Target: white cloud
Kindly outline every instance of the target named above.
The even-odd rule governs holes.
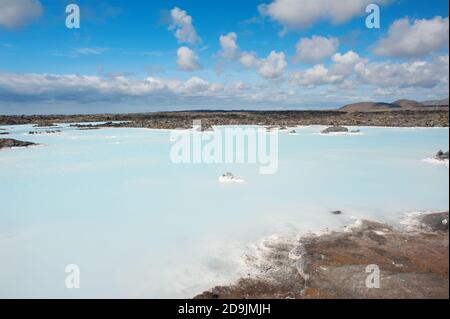
[[[219,41],[222,49],[219,51],[219,55],[228,60],[235,60],[246,68],[255,68],[262,77],[270,79],[275,79],[282,76],[287,66],[285,55],[283,52],[272,51],[266,59],[260,59],[255,52],[241,51],[237,43],[237,37],[236,33],[232,32],[225,35],[220,36]]]
[[[261,63],[255,52],[242,52],[240,55],[239,59],[239,63],[245,67],[248,68],[254,68],[260,65]]]
[[[299,61],[309,63],[315,63],[320,62],[334,54],[337,50],[339,46],[339,39],[332,37],[328,38],[314,35],[310,38],[301,38],[296,46],[296,52],[295,61]]]
[[[11,29],[19,28],[27,24],[40,17],[43,12],[43,8],[39,0],[0,0],[0,26],[2,26]]]
[[[200,92],[204,92],[209,90],[213,88],[211,84],[208,82],[198,77],[192,77],[184,83],[183,84],[180,88],[180,92],[185,93]],[[212,91],[216,91],[216,87],[214,85],[214,90]]]
[[[84,105],[89,103],[114,102],[124,103],[124,101],[147,105],[153,101],[158,105],[163,104],[173,108],[179,107],[178,102],[183,102],[184,107],[189,100],[193,108],[200,106],[216,105],[221,108],[228,103],[236,106],[241,105],[244,100],[254,106],[269,101],[285,101],[289,95],[280,84],[273,85],[269,83],[253,85],[240,81],[228,83],[212,83],[196,76],[183,80],[154,77],[150,77],[143,79],[134,79],[126,76],[108,77],[75,75],[71,74],[66,75],[50,74],[16,74],[0,73],[0,105],[7,105],[12,102],[28,105],[32,102],[37,104],[48,102],[62,104],[66,102]]]
[[[366,59],[361,58],[357,53],[350,51],[344,54],[337,53],[332,58],[333,64],[328,68],[321,64],[315,66],[306,70],[292,73],[290,76],[291,84],[309,87],[313,87],[325,85],[333,85],[339,88],[361,88],[368,85],[374,89],[387,89],[399,91],[405,89],[439,89],[439,91],[448,91],[449,75],[449,56],[440,56],[428,61],[424,60],[415,61],[407,63],[395,63],[387,61],[383,62],[371,62]]]
[[[283,25],[287,29],[305,28],[310,26],[319,21],[327,20],[334,24],[343,23],[358,15],[362,14],[368,4],[373,3],[373,0],[288,0],[274,0],[269,4],[263,4],[258,7],[260,12],[263,16],[267,16]],[[378,4],[383,4],[388,2],[388,0],[377,1]]]
[[[338,53],[334,54],[331,59],[334,63],[328,69],[322,64],[315,65],[314,67],[307,69],[303,71],[295,72],[291,75],[291,82],[301,86],[310,86],[308,87],[335,84],[350,86],[350,81],[344,82],[354,75],[355,75],[355,69],[357,64],[367,62],[367,60],[361,58],[358,54],[353,51],[349,51],[344,54]]]
[[[433,88],[439,86],[448,86],[449,80],[449,55],[437,57],[430,61],[417,61],[406,63],[400,63],[380,62],[366,63],[360,62],[355,67],[356,74],[362,82],[384,88],[388,87],[405,88]]]
[[[249,88],[249,87],[245,82],[241,81],[234,83],[234,88],[239,91],[245,90]]]
[[[75,50],[75,53],[81,55],[101,55],[107,50],[106,48],[96,47],[85,47],[83,48],[79,48]]]
[[[0,89],[3,99],[9,96],[14,96],[20,99],[24,99],[32,97],[36,99],[48,100],[59,99],[63,100],[70,99],[76,99],[89,101],[115,99],[116,96],[133,97],[141,97],[159,94],[165,94],[186,95],[193,96],[212,95],[220,91],[230,90],[235,86],[233,84],[227,87],[219,83],[211,83],[198,77],[193,77],[185,81],[152,77],[141,80],[132,79],[125,76],[107,77],[75,75],[71,74],[67,75],[47,74],[18,74],[0,73]]]
[[[336,106],[364,100],[378,100],[381,94],[389,92],[389,101],[400,98],[429,99],[445,96],[448,92],[448,74],[449,56],[442,56],[428,61],[417,61],[409,63],[369,62],[358,57],[360,61],[353,68],[353,73],[347,76],[336,74],[332,65],[328,68],[320,64],[306,70],[292,74],[289,81],[267,81],[256,83],[245,83],[241,81],[225,83],[213,83],[195,76],[185,80],[155,77],[140,79],[128,75],[111,77],[74,75],[42,74],[16,74],[0,73],[0,107],[7,112],[34,112],[39,105],[48,112],[47,106],[52,105],[64,108],[54,110],[64,111],[65,104],[75,106],[77,111],[83,111],[90,106],[103,105],[109,109],[115,104],[119,111],[129,111],[131,106],[157,109],[162,110],[166,107],[171,109],[210,108],[232,109],[244,105],[250,108],[273,108],[274,104],[280,108],[323,106]],[[353,65],[356,55],[347,53],[333,56],[334,64]]]
[[[108,48],[96,47],[83,47],[81,48],[77,48],[70,51],[50,51],[50,54],[57,57],[79,58],[80,56],[93,55],[101,55],[105,53],[105,52],[109,50]]]
[[[186,43],[195,44],[201,42],[201,40],[196,31],[192,23],[192,17],[187,14],[187,12],[175,6],[170,12],[171,19],[171,23],[168,30],[175,31],[175,36],[178,40],[179,43]]]
[[[358,54],[356,52],[352,51],[348,51],[348,52],[344,54],[338,53],[334,54],[332,58],[332,61],[336,63],[342,64],[346,64],[346,65],[350,64],[354,64],[358,62],[359,62],[360,58]]]
[[[198,57],[195,53],[194,51],[187,47],[180,47],[177,51],[177,63],[179,68],[186,71],[194,71],[200,69],[201,67],[198,61]]]
[[[273,79],[278,78],[282,76],[287,66],[287,63],[285,59],[285,53],[281,52],[272,51],[267,58],[262,60],[258,69],[258,73],[262,76],[266,78]]]
[[[414,57],[422,57],[434,51],[434,50],[448,46],[449,42],[449,18],[436,17],[429,20],[426,19],[416,20],[412,22],[407,18],[401,19],[394,22],[390,27],[388,36],[378,41],[374,50],[376,54],[383,56],[405,57],[409,58]]]
[[[361,62],[366,62],[366,60],[362,58],[356,53],[353,51],[349,51],[344,54],[337,53],[333,55],[332,60],[334,62],[331,67],[331,72],[336,75],[348,76],[354,73],[356,65]]]
[[[299,85],[304,86],[316,86],[328,84],[335,84],[343,81],[344,78],[342,76],[334,75],[326,68],[320,64],[313,67],[302,72],[297,72],[293,73],[292,78],[292,82]]]
[[[237,37],[236,33],[232,32],[231,32],[226,35],[221,35],[219,39],[219,40],[221,47],[220,55],[227,59],[234,59],[239,53],[239,48],[236,42],[237,42]]]

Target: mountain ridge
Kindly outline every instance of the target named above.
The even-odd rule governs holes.
[[[441,100],[432,100],[420,102],[413,100],[405,99],[397,100],[391,103],[383,102],[373,102],[369,101],[365,102],[361,102],[345,105],[337,110],[349,112],[363,112],[384,111],[407,110],[419,110],[440,109],[444,109],[449,107],[449,97]]]

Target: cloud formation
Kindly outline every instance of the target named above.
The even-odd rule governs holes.
[[[237,43],[237,36],[235,32],[231,32],[226,35],[221,35],[219,39],[221,50],[219,51],[219,55],[228,60],[236,61],[246,68],[254,68],[263,77],[269,79],[276,79],[282,76],[287,67],[286,57],[284,53],[282,52],[271,51],[267,58],[260,59],[255,52],[241,51]]]
[[[391,26],[387,37],[378,41],[374,50],[375,53],[381,56],[400,57],[410,58],[419,57],[423,57],[436,50],[444,47],[448,47],[449,43],[449,18],[436,17],[432,19],[423,19],[411,21],[407,18],[405,18],[395,21]]]
[[[386,88],[394,87],[395,88],[423,88],[430,89],[440,85],[448,88],[449,78],[449,55],[434,58],[430,61],[416,61],[405,63],[376,62],[370,63],[358,63],[355,67],[356,74],[363,83],[370,84],[377,87]]]
[[[194,51],[187,47],[183,46],[184,47],[180,47],[177,51],[177,64],[180,69],[186,71],[194,71],[200,69],[201,67],[198,60],[199,60],[197,55],[196,55]]]
[[[192,17],[187,14],[187,12],[176,7],[170,11],[170,15],[171,21],[169,27],[169,31],[175,31],[175,36],[178,40],[179,43],[184,43],[195,44],[201,42],[201,38],[198,35],[193,25],[192,21]]]
[[[251,52],[245,51],[241,53],[239,57],[239,63],[246,68],[253,68],[258,67],[261,63],[255,52]]]
[[[353,51],[349,51],[344,54],[338,53],[334,54],[331,59],[333,62],[329,68],[327,68],[322,64],[315,65],[314,67],[301,71],[295,72],[291,74],[291,83],[302,86],[311,87],[334,84],[335,85],[341,85],[348,79],[355,75],[355,68],[358,63],[366,63],[367,61],[359,56],[358,54]]]
[[[274,79],[278,78],[282,76],[287,66],[287,63],[285,59],[285,54],[282,52],[271,51],[267,58],[261,60],[258,69],[258,73],[262,76],[269,79]]]
[[[306,28],[320,21],[329,21],[334,24],[340,24],[345,22],[356,16],[360,15],[364,12],[367,5],[374,2],[371,0],[286,0],[274,0],[268,4],[261,4],[258,8],[261,15],[268,17],[284,26],[285,30],[293,29]],[[388,2],[388,0],[383,0],[376,2],[381,5]]]
[[[334,84],[339,83],[343,81],[343,76],[339,76],[330,72],[324,65],[320,64],[313,67],[302,72],[293,73],[292,78],[293,83],[303,86],[316,86],[328,84]]]
[[[394,89],[416,88],[431,89],[438,87],[443,88],[448,90],[449,76],[449,56],[440,56],[430,60],[421,60],[405,63],[395,63],[387,61],[383,62],[371,62],[366,59],[361,58],[357,53],[350,51],[344,54],[337,53],[332,58],[333,63],[328,68],[321,64],[316,65],[313,67],[302,71],[294,72],[290,75],[291,83],[297,85],[307,87],[314,87],[326,85],[333,85],[340,86],[352,84],[359,86],[369,85],[375,89],[383,89],[387,88]]]
[[[221,48],[220,55],[225,58],[228,59],[235,59],[239,53],[239,48],[237,44],[237,35],[235,32],[231,32],[223,36],[222,34],[219,39],[219,40]]]
[[[328,38],[314,35],[310,38],[301,38],[296,46],[296,54],[294,58],[296,62],[315,63],[320,62],[325,59],[333,55],[337,50],[339,46],[339,41],[337,38],[331,37]]]
[[[360,57],[356,52],[352,51],[348,51],[348,52],[344,54],[338,53],[334,54],[331,59],[334,63],[330,67],[333,74],[341,76],[348,76],[354,74],[355,66],[359,63],[366,63],[369,61]]]
[[[53,55],[76,58],[82,56],[87,69],[91,64],[91,73],[96,71],[95,59],[89,58],[105,54],[105,58],[117,57],[118,69],[128,67],[117,54],[149,56],[148,60],[156,65],[144,66],[145,61],[140,61],[142,68],[135,73],[98,71],[99,76],[89,76],[69,74],[28,74],[0,73],[0,105],[7,106],[13,102],[22,102],[25,107],[41,101],[58,104],[65,101],[83,104],[102,102],[106,105],[118,101],[137,101],[145,106],[165,100],[169,108],[174,100],[184,107],[189,99],[195,107],[197,99],[206,97],[215,99],[213,103],[204,103],[208,108],[212,105],[222,106],[229,102],[244,108],[270,102],[272,107],[282,107],[288,103],[299,107],[303,101],[322,102],[327,99],[333,103],[350,98],[354,100],[382,94],[391,97],[396,96],[421,99],[426,96],[430,99],[448,94],[449,70],[448,46],[449,18],[442,17],[414,20],[406,18],[395,21],[384,36],[375,42],[371,37],[378,33],[372,30],[366,41],[372,40],[371,50],[379,56],[392,57],[396,59],[378,58],[369,61],[364,40],[348,39],[347,47],[354,40],[354,51],[339,51],[339,39],[326,35],[335,33],[319,27],[301,38],[285,37],[281,43],[274,43],[274,50],[259,42],[260,38],[239,45],[237,32],[231,32],[213,36],[219,40],[220,48],[215,56],[218,60],[218,74],[226,65],[235,64],[230,72],[215,81],[224,83],[216,83],[208,77],[208,81],[197,76],[177,79],[155,77],[168,59],[172,59],[167,74],[181,74],[171,72],[176,69],[193,72],[202,68],[198,55],[203,51],[197,45],[201,40],[194,26],[192,17],[185,10],[175,7],[170,12],[168,27],[180,44],[175,44],[176,59],[172,50],[155,47],[155,51],[142,52],[131,48],[128,53],[120,49],[98,47],[89,42],[78,42],[59,51],[45,51]],[[259,8],[262,15],[254,18],[263,21],[263,16],[283,26],[285,31],[309,27],[317,23],[341,24],[363,13],[365,6],[374,1],[364,0],[267,0]],[[0,27],[11,29],[18,28],[42,15],[42,7],[39,0],[0,0]],[[5,43],[0,45],[9,49],[8,55],[21,50],[19,45],[13,46]],[[296,52],[287,57],[285,52],[290,52],[295,46]],[[288,68],[288,61],[300,62]],[[380,0],[378,4],[386,4],[391,0]],[[14,66],[7,70],[23,70]],[[347,35],[339,31],[342,36],[342,43]],[[325,35],[314,35],[323,30]],[[252,43],[256,44],[254,48],[246,46]],[[207,54],[202,52],[201,57],[206,59]],[[253,29],[240,32],[257,32]]]
[[[156,77],[138,79],[131,75],[91,76],[69,74],[65,75],[53,74],[26,74],[0,73],[0,106],[5,107],[19,103],[25,108],[40,105],[63,105],[70,104],[79,106],[102,103],[106,105],[139,105],[152,107],[165,106],[170,109],[203,108],[220,107],[243,108],[297,106],[329,105],[338,106],[360,100],[375,100],[388,98],[387,102],[407,96],[422,98],[426,96],[431,98],[448,94],[449,76],[449,55],[405,63],[381,62],[371,62],[358,56],[355,52],[350,51],[344,54],[337,53],[332,58],[333,63],[329,67],[319,64],[305,70],[289,74],[277,82],[269,81],[257,83],[239,81],[232,83],[216,83],[194,76],[185,80]],[[277,72],[277,67],[281,54],[274,53],[264,60],[272,66],[265,66],[268,77]],[[278,61],[272,65],[273,60]]]
[[[217,83],[211,83],[198,77],[192,77],[184,81],[175,79],[170,79],[151,77],[139,80],[123,76],[109,77],[76,75],[72,74],[67,75],[47,74],[20,74],[0,73],[0,99],[8,100],[8,98],[29,100],[76,100],[84,102],[91,102],[101,100],[107,101],[127,97],[142,97],[160,94],[169,95],[192,96],[205,96],[235,92],[236,86],[233,85],[227,86]]]
[[[16,29],[24,26],[30,23],[40,17],[43,13],[43,8],[39,0],[0,0],[0,27],[4,27],[10,29]]]

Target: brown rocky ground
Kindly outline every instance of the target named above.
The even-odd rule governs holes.
[[[320,236],[303,238],[298,243],[275,243],[266,257],[271,266],[261,270],[261,275],[254,278],[245,278],[229,286],[216,287],[195,297],[199,299],[236,299],[283,298],[316,299],[381,298],[392,299],[415,298],[449,298],[449,260],[448,213],[439,213],[417,217],[417,226],[413,231],[397,230],[387,225],[368,221],[364,221],[359,225],[344,232],[334,232]],[[380,288],[367,288],[365,282],[370,273],[366,273],[367,265],[377,265],[380,270]]]
[[[135,127],[171,129],[192,127],[193,120],[201,120],[205,128],[215,125],[256,125],[279,126],[317,125],[338,126],[366,126],[427,127],[439,126],[448,127],[449,123],[449,114],[448,110],[413,110],[365,112],[325,111],[211,111],[185,112],[170,112],[123,114],[72,115],[21,116],[0,116],[0,125],[29,124],[35,124],[39,126],[48,127],[55,123],[69,123],[123,121],[128,123],[110,123],[102,126],[117,127]]]

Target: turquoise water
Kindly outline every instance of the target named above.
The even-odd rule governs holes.
[[[447,128],[361,128],[362,135],[323,136],[319,134],[321,127],[300,127],[296,136],[282,131],[279,136],[279,169],[275,175],[259,175],[257,164],[173,164],[169,157],[171,147],[169,131],[138,129],[108,129],[81,131],[64,126],[63,132],[56,135],[27,135],[32,126],[2,127],[13,133],[7,137],[37,142],[43,146],[0,151],[0,297],[64,298],[129,297],[148,298],[189,297],[215,285],[225,283],[251,272],[243,257],[254,243],[274,234],[287,236],[328,228],[340,228],[360,217],[397,223],[406,212],[448,210],[449,173],[448,165],[425,162],[440,149],[449,150],[449,132]],[[80,267],[80,289],[66,289],[65,284],[65,266],[73,263]],[[247,181],[241,184],[222,184],[216,179],[227,170]],[[329,213],[334,210],[342,210],[345,214],[336,216]]]

